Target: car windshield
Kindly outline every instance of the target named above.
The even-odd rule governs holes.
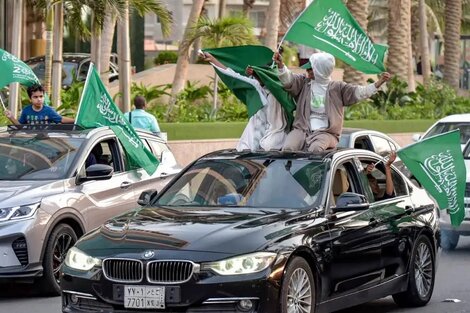
[[[65,85],[71,85],[73,80],[72,73],[77,71],[77,64],[75,63],[69,62],[65,62],[63,63],[62,74],[62,84]],[[45,62],[40,62],[36,63],[28,64],[36,75],[40,81],[44,81],[45,77]]]
[[[286,159],[236,159],[230,160],[224,159],[222,160],[200,160],[187,170],[163,193],[157,199],[153,205],[168,206],[227,206],[265,208],[306,208],[317,206],[321,198],[323,181],[325,174],[325,164],[319,161]]]
[[[51,138],[44,134],[38,134],[34,136],[26,136],[4,137],[0,138],[0,180],[55,180],[65,178],[71,165],[74,161],[75,157],[83,139],[59,138]]]
[[[458,129],[460,129],[460,143],[463,145],[467,143],[467,142],[470,138],[470,122],[454,122],[452,123],[440,123],[436,124],[433,128],[429,130],[425,136],[424,135],[423,139],[426,138],[436,135],[451,131]]]

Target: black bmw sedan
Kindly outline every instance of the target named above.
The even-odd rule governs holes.
[[[61,272],[62,312],[195,312],[280,313],[328,312],[391,295],[397,304],[403,306],[422,306],[428,303],[433,291],[439,246],[439,230],[437,206],[424,190],[417,187],[392,166],[393,193],[391,197],[377,197],[376,190],[385,190],[385,172],[383,158],[367,150],[341,149],[318,154],[299,153],[218,151],[202,157],[191,164],[159,193],[149,191],[141,196],[139,208],[112,219],[100,227],[82,237],[68,253]],[[371,174],[379,187],[371,189],[370,178],[364,170],[369,163],[377,163]]]

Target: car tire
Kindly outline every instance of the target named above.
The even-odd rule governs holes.
[[[441,230],[441,247],[445,250],[453,250],[457,247],[459,240],[459,235],[456,231],[451,231]]]
[[[280,301],[281,305],[281,313],[301,313],[308,312],[312,313],[315,312],[316,300],[316,292],[314,276],[310,267],[304,258],[300,257],[294,257],[288,264],[282,281],[281,290],[281,297]]]
[[[46,249],[44,254],[43,263],[43,275],[40,279],[39,282],[41,293],[48,296],[56,296],[60,295],[60,287],[59,282],[60,266],[64,260],[67,252],[75,243],[77,240],[77,236],[72,227],[66,224],[59,224],[54,228],[47,241]]]
[[[431,243],[428,237],[421,235],[418,238],[413,249],[409,266],[409,276],[407,290],[392,296],[396,304],[403,307],[417,307],[426,305],[429,301],[432,295],[435,281],[435,257]]]

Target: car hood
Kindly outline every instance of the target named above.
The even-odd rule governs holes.
[[[306,215],[298,210],[238,208],[153,208],[147,207],[126,213],[109,221],[80,240],[77,247],[85,252],[91,250],[103,250],[125,251],[150,249],[167,250],[203,251],[217,253],[240,254],[254,251],[281,237],[287,236],[303,225],[300,216]],[[93,253],[93,255],[104,255],[101,253]]]
[[[42,198],[46,196],[64,192],[64,186],[62,181],[0,181],[0,207],[18,206],[19,205],[29,204],[41,201]]]

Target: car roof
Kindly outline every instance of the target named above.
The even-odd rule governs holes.
[[[25,136],[29,136],[33,137],[39,134],[46,134],[50,137],[59,138],[81,138],[85,139],[93,136],[98,133],[103,133],[103,135],[110,134],[112,133],[111,127],[106,126],[87,129],[83,129],[77,125],[69,124],[52,124],[48,125],[11,125],[7,127],[0,128],[0,137],[9,137],[18,135]],[[139,129],[135,131],[140,135],[145,135],[157,138],[163,142],[165,141],[152,132],[144,131]]]
[[[438,121],[439,123],[444,122],[469,122],[470,124],[470,114],[468,113],[466,114],[456,114],[447,116],[443,118]]]
[[[212,159],[232,158],[255,159],[263,159],[267,158],[274,159],[305,159],[322,161],[333,158],[334,155],[341,152],[349,151],[360,151],[357,149],[339,147],[338,148],[325,150],[325,151],[316,153],[303,151],[265,151],[261,150],[257,151],[252,151],[248,150],[238,151],[235,149],[225,149],[212,152],[205,155],[200,158],[205,160]],[[371,152],[367,150],[359,150],[362,151]]]
[[[82,53],[64,53],[62,57],[64,62],[69,62],[78,63],[82,61],[83,60],[88,59],[90,58],[90,54]],[[39,56],[33,57],[25,61],[27,63],[31,63],[44,62],[45,60],[45,56],[43,55],[44,56]]]

